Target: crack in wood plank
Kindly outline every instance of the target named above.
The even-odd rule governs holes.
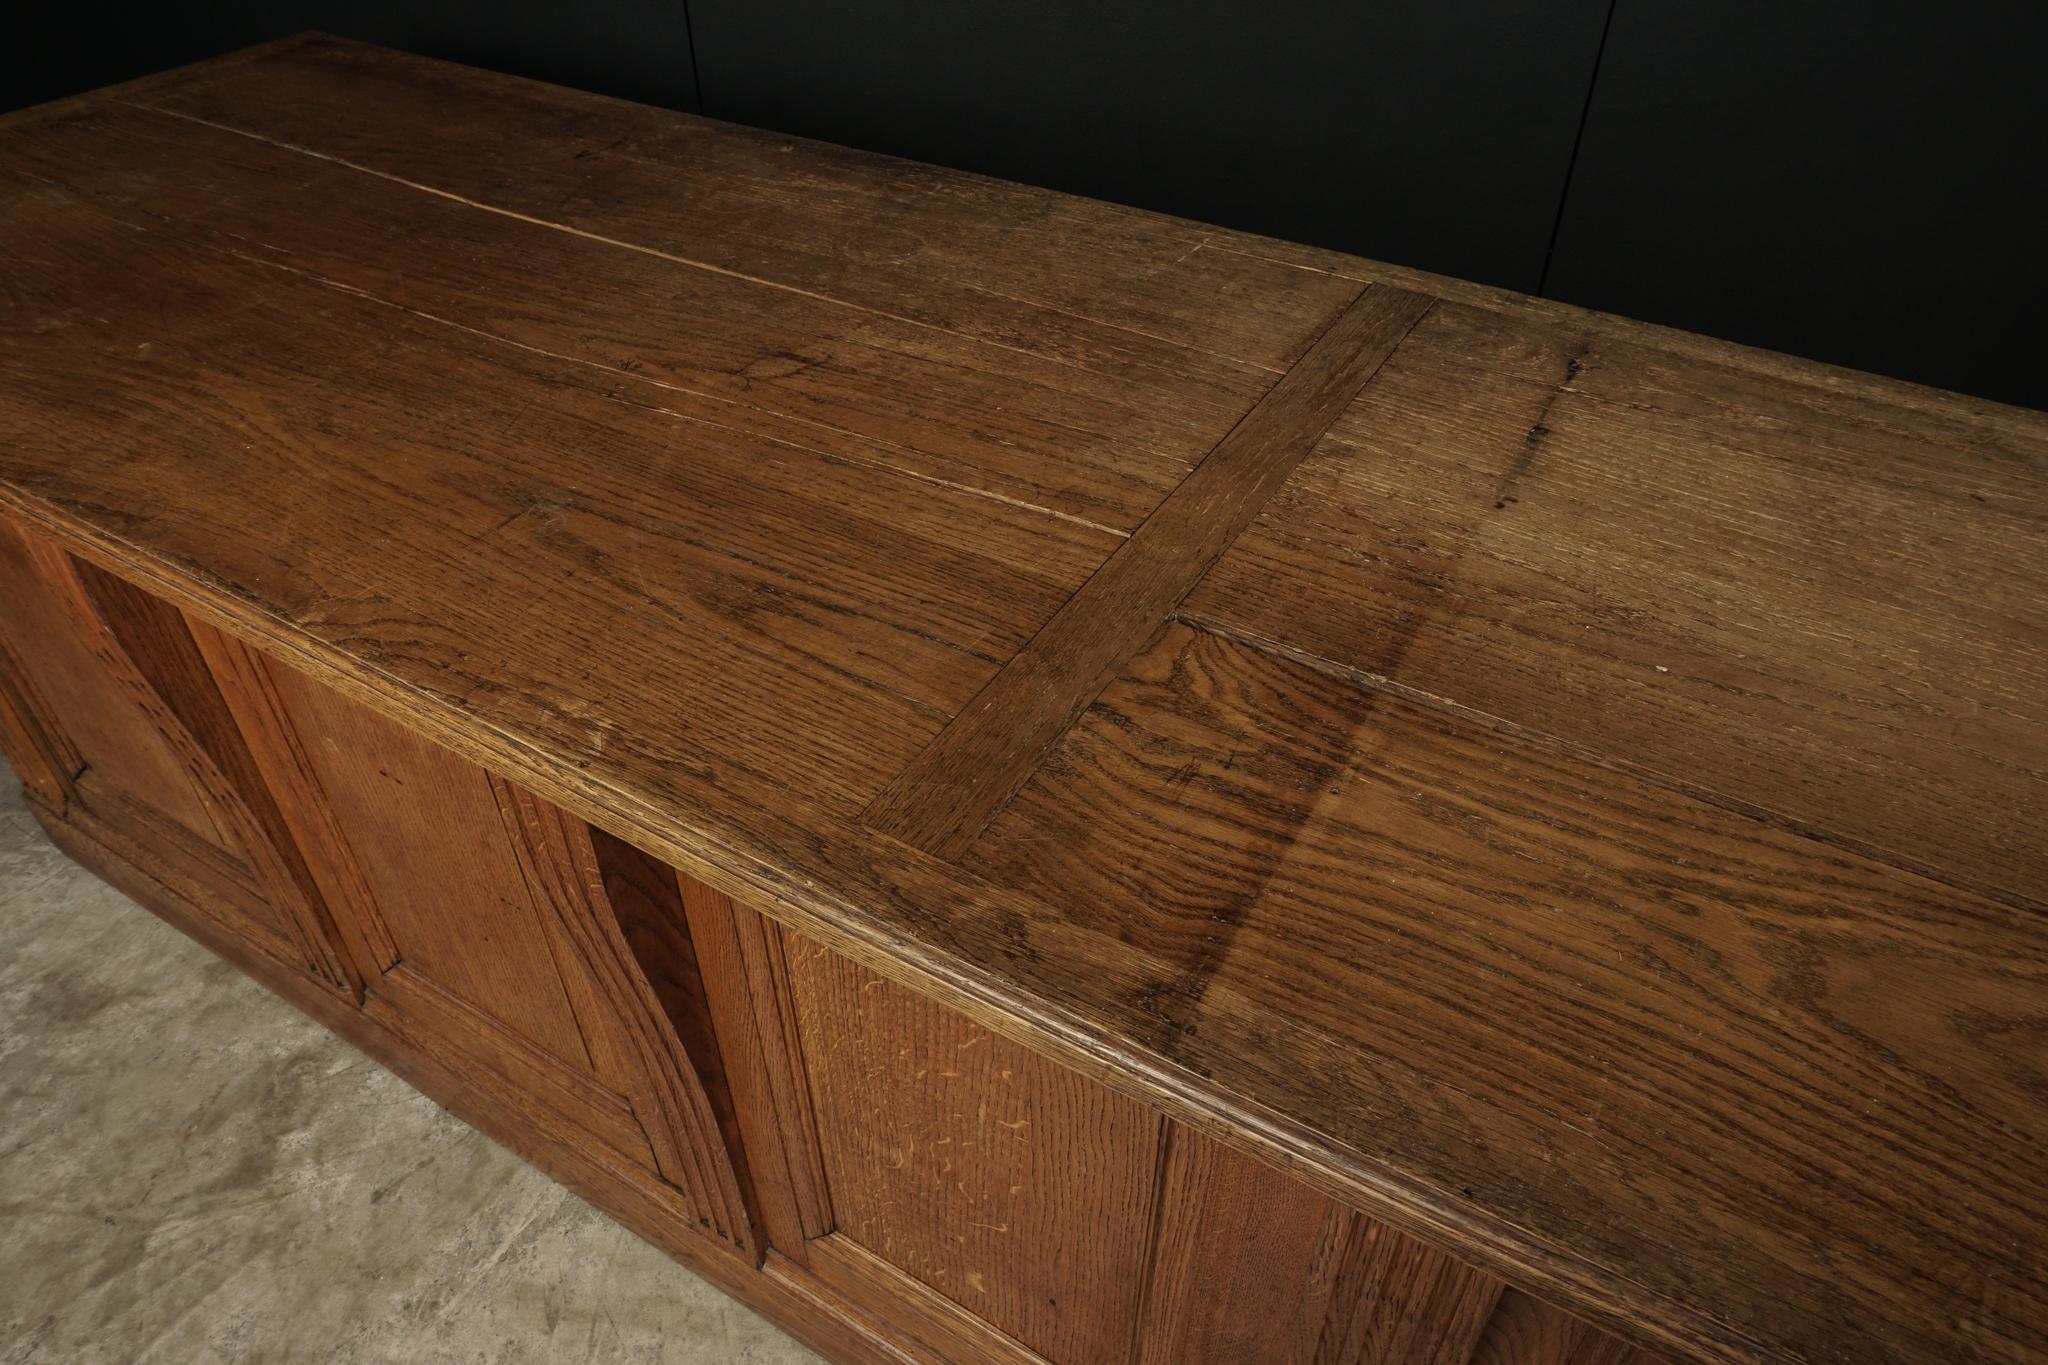
[[[1026,355],[1043,362],[1093,374],[1101,373],[1085,365],[938,324],[907,313],[893,312],[773,278],[723,266],[716,263],[611,236],[480,200],[339,156],[165,106],[117,97],[106,102],[203,126],[365,174],[471,208],[616,248],[662,259],[681,266],[801,296],[837,308],[884,317],[906,325],[941,332],[974,345]],[[1068,310],[977,286],[975,293],[1024,304],[1034,309],[1080,317]],[[1138,329],[1088,318],[1097,326],[1154,341],[1167,340]],[[1229,360],[1216,352],[1171,341],[1184,353]],[[1266,365],[1243,361],[1262,371]]]

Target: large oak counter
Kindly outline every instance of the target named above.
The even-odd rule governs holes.
[[[660,1244],[844,1359],[1554,1365],[1596,1361],[2041,1362],[2048,1345],[2048,418],[1335,254],[309,36],[13,116],[0,129],[0,735],[43,820],[71,852]]]

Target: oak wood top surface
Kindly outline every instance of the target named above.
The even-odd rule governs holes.
[[[2048,821],[2048,557],[2042,532],[2048,419],[1304,248],[311,37],[15,116],[0,126],[0,500],[88,555],[837,946],[1465,1257],[1678,1355],[1812,1361],[2029,1361],[2048,1355]]]

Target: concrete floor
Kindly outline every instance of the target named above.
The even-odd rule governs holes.
[[[465,1126],[342,1042],[70,862],[48,842],[22,805],[14,778],[0,764],[0,1362],[188,1362],[301,1360],[364,1362],[817,1362],[818,1357]]]

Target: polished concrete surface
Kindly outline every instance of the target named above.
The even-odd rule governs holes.
[[[0,765],[0,1363],[30,1362],[734,1362],[787,1365],[819,1358],[513,1157],[58,853],[27,814],[12,776]]]

